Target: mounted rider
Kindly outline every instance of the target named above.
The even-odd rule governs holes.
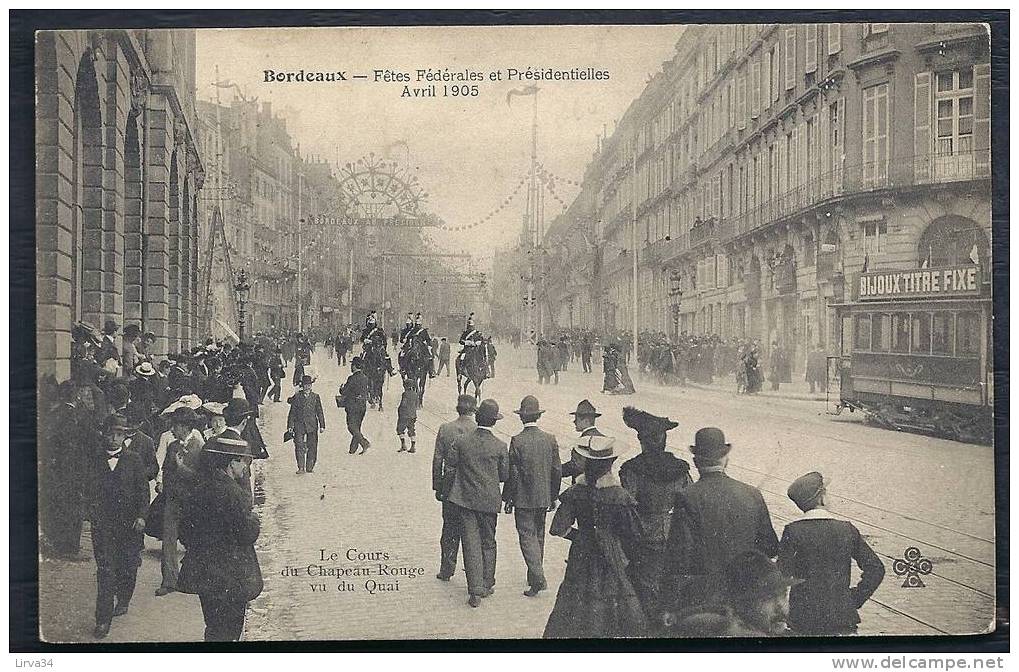
[[[480,330],[475,327],[473,318],[475,313],[470,313],[466,322],[466,327],[462,333],[459,342],[463,347],[457,358],[459,362],[463,363],[470,352],[484,344],[484,337]]]
[[[376,311],[373,310],[366,318],[365,326],[361,333],[361,341],[364,352],[377,347],[381,349],[383,353],[387,352],[387,341],[384,329],[378,325],[378,319]]]
[[[432,340],[426,327],[422,323],[422,314],[419,312],[412,316],[409,312],[407,316],[408,324],[401,330],[400,339],[401,349],[399,360],[403,369],[405,356],[410,353],[414,343],[421,343],[427,353],[429,375],[434,377],[434,356]]]

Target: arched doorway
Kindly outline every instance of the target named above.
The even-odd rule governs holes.
[[[101,328],[102,180],[102,126],[98,80],[91,51],[87,51],[80,60],[75,82],[72,174],[73,200],[70,294],[72,321],[85,320]]]
[[[954,215],[949,215],[934,220],[925,228],[918,242],[917,263],[919,267],[941,268],[974,264],[989,264],[989,244],[984,229],[971,219]]]

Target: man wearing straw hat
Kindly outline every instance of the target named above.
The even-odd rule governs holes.
[[[496,400],[484,399],[475,413],[477,428],[455,443],[448,462],[452,482],[447,499],[456,506],[461,522],[461,539],[469,593],[468,606],[478,607],[481,599],[494,593],[497,547],[495,534],[501,501],[500,484],[508,478],[508,452],[506,444],[494,436],[492,428],[502,417]]]
[[[523,430],[511,439],[509,450],[509,475],[503,490],[504,512],[513,513],[522,554],[527,567],[528,589],[522,594],[534,598],[547,587],[542,565],[547,512],[554,510],[562,476],[556,437],[538,428],[537,423],[543,412],[536,397],[529,395],[523,398],[516,413],[523,424]]]

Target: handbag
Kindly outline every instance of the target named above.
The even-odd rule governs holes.
[[[337,408],[345,408],[345,398],[341,395],[335,395],[335,400]]]
[[[161,540],[163,536],[163,527],[166,501],[165,490],[158,493],[151,503],[145,517],[145,525],[144,534]]]
[[[293,440],[294,436],[293,431],[289,429],[287,430],[286,430],[283,436],[283,442],[285,443],[289,441]]]

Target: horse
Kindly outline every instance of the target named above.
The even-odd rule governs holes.
[[[465,351],[462,356],[457,356],[455,365],[458,389],[458,394],[467,394],[467,383],[473,383],[475,390],[475,398],[480,400],[483,381],[488,377],[489,369],[487,354],[487,349],[483,346],[476,346]]]
[[[384,349],[378,346],[372,347],[366,343],[367,347],[362,354],[362,370],[368,380],[368,402],[373,408],[377,408],[381,413],[383,409],[383,392],[384,384],[389,367],[387,363]]]
[[[432,357],[426,344],[420,339],[414,338],[400,358],[400,372],[404,381],[409,379],[414,381],[414,385],[419,397],[419,404],[423,404],[426,383],[431,371],[431,365]]]

